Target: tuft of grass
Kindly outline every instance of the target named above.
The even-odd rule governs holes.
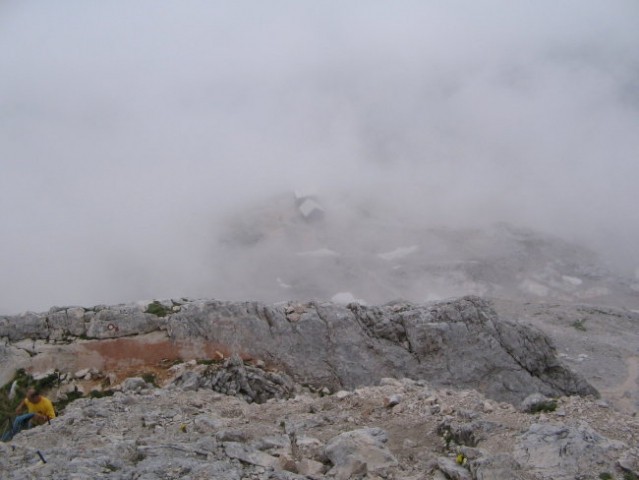
[[[637,475],[632,472],[625,472],[623,476],[623,480],[639,480],[639,478]]]
[[[65,409],[67,405],[78,399],[83,398],[83,392],[76,390],[65,393],[66,398],[62,399],[62,398],[59,399],[53,404],[57,414]]]
[[[553,412],[557,409],[557,405],[558,405],[556,400],[550,400],[550,401],[537,404],[532,407],[531,412],[532,413]]]
[[[199,365],[208,365],[206,366],[217,365],[223,363],[224,363],[225,359],[197,359],[196,362]]]
[[[577,330],[584,332],[588,330],[586,329],[585,324],[585,319],[581,319],[583,320],[576,320],[570,325]]]
[[[112,396],[114,395],[115,391],[110,389],[106,390],[102,390],[102,391],[93,389],[89,394],[90,398],[100,398]]]
[[[601,473],[600,473],[598,478],[601,480],[614,480],[614,477],[608,472],[603,472]]]
[[[120,469],[119,468],[119,467],[109,462],[107,462],[104,466],[105,470],[108,472],[114,472]]]
[[[144,373],[141,377],[145,382],[152,385],[157,388],[159,385],[157,384],[157,380],[155,374],[148,372]]]
[[[170,307],[165,306],[158,301],[154,301],[148,305],[145,313],[153,314],[159,317],[164,317],[173,312]]]

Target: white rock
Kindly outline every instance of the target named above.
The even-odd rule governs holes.
[[[386,447],[387,437],[386,432],[379,428],[366,428],[342,433],[329,441],[325,448],[325,454],[331,461],[337,470],[344,469],[349,469],[356,464],[362,463],[365,467],[366,471],[370,472],[380,469],[397,465],[398,461]]]
[[[318,202],[311,198],[306,198],[298,207],[304,218],[308,219],[312,219],[321,218],[324,214],[324,210]]]
[[[89,368],[86,368],[84,369],[79,370],[73,374],[76,379],[82,379],[88,375],[89,373],[90,375],[90,370]]]

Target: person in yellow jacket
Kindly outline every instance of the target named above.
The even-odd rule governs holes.
[[[33,388],[29,388],[26,396],[20,403],[16,409],[16,414],[18,414],[13,423],[12,429],[4,434],[2,438],[3,441],[11,440],[18,432],[25,428],[30,428],[33,426],[43,424],[56,417],[55,411],[52,402],[37,390]],[[28,413],[19,415],[26,408]]]

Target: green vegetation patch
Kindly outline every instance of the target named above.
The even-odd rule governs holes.
[[[164,317],[172,313],[172,309],[164,305],[158,301],[154,301],[148,305],[144,313],[149,313],[155,315],[159,317]]]
[[[570,325],[577,330],[584,332],[587,331],[585,324],[586,320],[584,319],[580,320],[576,320]]]
[[[89,394],[90,398],[100,398],[112,396],[114,395],[115,391],[110,389],[106,390],[97,390],[93,389]]]
[[[206,358],[208,359],[197,359],[196,362],[199,365],[206,365],[208,366],[221,364],[225,362],[225,358],[217,359],[210,359]]]
[[[541,402],[536,404],[531,408],[530,412],[534,414],[536,413],[549,412],[554,412],[557,408],[558,405],[556,400],[549,400],[551,401]]]
[[[83,392],[76,390],[68,392],[61,398],[57,399],[54,403],[54,408],[58,414],[64,410],[67,405],[78,399],[83,398]]]
[[[152,385],[157,388],[159,385],[157,384],[157,380],[155,374],[151,373],[144,373],[141,377],[145,382]]]

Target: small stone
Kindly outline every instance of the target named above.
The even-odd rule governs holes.
[[[352,393],[347,391],[341,390],[337,392],[333,395],[338,399],[341,400],[348,397],[352,395]]]
[[[413,440],[409,439],[405,439],[403,442],[403,448],[407,449],[414,448],[417,446],[417,442],[416,442]]]
[[[385,398],[385,407],[388,408],[392,408],[397,405],[402,401],[402,396],[398,394],[395,394]]]

